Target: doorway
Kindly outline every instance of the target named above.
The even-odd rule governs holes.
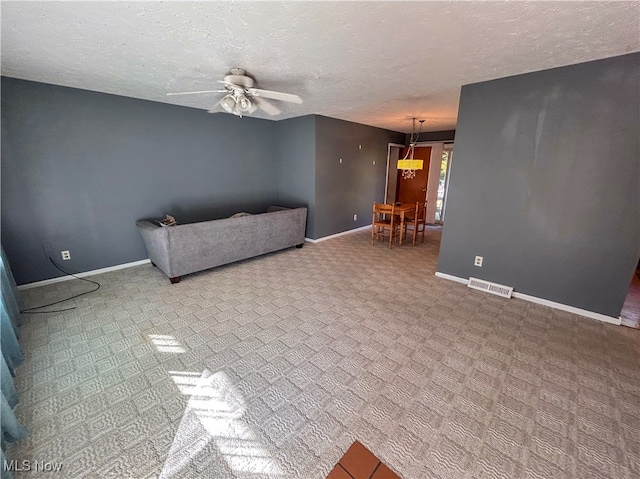
[[[397,170],[396,177],[396,187],[395,202],[415,204],[416,202],[425,204],[427,196],[427,188],[429,172],[429,167],[431,155],[431,147],[415,147],[413,157],[415,159],[423,160],[423,169],[415,171],[415,177],[407,179],[403,177],[402,170]],[[401,157],[404,158],[407,154],[408,148],[401,149]]]
[[[435,241],[430,242],[431,247],[440,243],[441,225],[436,224],[434,219],[436,214],[435,208],[439,177],[441,167],[440,160],[444,146],[443,142],[416,143],[413,158],[423,160],[423,169],[415,171],[416,177],[410,180],[402,178],[402,170],[398,170],[397,166],[398,160],[403,158],[406,154],[408,149],[405,145],[394,143],[388,143],[385,194],[385,203],[390,204],[398,202],[415,204],[417,201],[427,205],[425,216],[427,227],[425,241],[427,237],[431,237]]]
[[[388,147],[386,181],[384,201],[388,204],[396,202],[416,203],[426,201],[426,223],[432,225],[441,226],[444,218],[446,208],[450,166],[453,152],[453,143],[446,144],[442,142],[416,143],[413,158],[423,160],[423,169],[416,171],[416,177],[412,180],[402,179],[402,171],[397,169],[397,160],[404,157],[408,148],[404,145],[389,143]],[[444,155],[446,162],[441,162]],[[442,153],[446,149],[446,156]]]

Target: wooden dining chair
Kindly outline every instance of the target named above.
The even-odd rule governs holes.
[[[371,245],[373,245],[375,240],[384,239],[387,230],[389,233],[389,249],[392,249],[392,243],[394,238],[399,236],[400,232],[399,223],[395,217],[395,205],[380,204],[373,202],[371,237]]]
[[[413,244],[415,247],[417,233],[421,233],[421,242],[424,242],[425,231],[426,227],[426,202],[422,203],[416,201],[416,208],[414,214],[406,218],[404,224],[404,231],[403,233],[406,238],[407,230],[410,229],[414,232],[413,239]],[[416,220],[416,216],[417,214],[417,223]]]

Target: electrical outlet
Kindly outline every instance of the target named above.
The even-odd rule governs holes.
[[[357,214],[354,214],[353,216],[353,220],[356,221],[357,221]]]
[[[342,164],[343,160],[341,157],[339,160],[340,164]]]
[[[70,252],[69,250],[64,250],[66,251],[61,251],[62,260],[69,260],[71,259]]]
[[[373,165],[377,164],[376,163],[375,159],[374,161],[373,159]]]
[[[359,148],[360,151],[362,149],[362,145],[360,143]]]
[[[482,267],[483,263],[483,257],[481,256],[477,256],[475,257],[474,266],[481,267]]]

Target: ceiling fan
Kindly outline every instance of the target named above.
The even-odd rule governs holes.
[[[167,93],[167,96],[187,95],[213,93],[227,93],[222,99],[207,112],[211,113],[215,113],[218,105],[221,105],[225,111],[240,117],[244,115],[253,113],[259,108],[270,115],[277,115],[281,113],[281,110],[267,99],[276,100],[301,104],[303,99],[296,95],[254,88],[254,82],[253,78],[249,77],[244,69],[234,68],[222,80],[218,82],[224,85],[224,89],[186,92]]]

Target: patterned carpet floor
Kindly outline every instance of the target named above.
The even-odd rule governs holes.
[[[152,478],[323,479],[356,439],[404,479],[457,478],[640,478],[640,331],[606,324],[516,299],[504,300],[434,276],[439,246],[439,229],[429,228],[426,243],[389,250],[384,244],[371,245],[365,231],[184,277],[176,286],[150,264],[93,276],[102,286],[97,292],[75,299],[76,309],[58,314],[25,316],[20,341],[27,360],[17,371],[16,383],[21,399],[15,412],[31,432],[27,439],[8,448],[8,459],[62,463],[62,474],[40,473],[42,477],[89,478]],[[77,280],[23,291],[26,306],[36,306],[91,287]],[[38,477],[38,473],[17,472],[15,478]]]

